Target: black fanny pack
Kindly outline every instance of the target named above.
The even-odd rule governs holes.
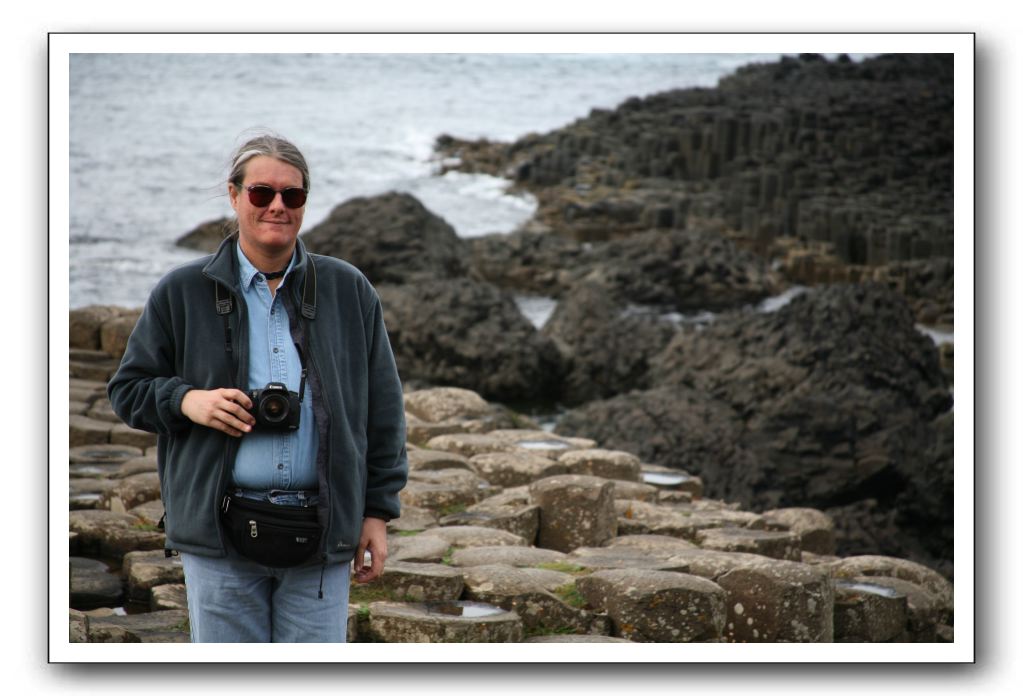
[[[302,564],[314,556],[319,548],[322,532],[317,517],[316,506],[301,507],[280,505],[234,496],[226,495],[221,506],[221,516],[224,528],[231,543],[241,555],[262,565],[278,568],[292,567]]]

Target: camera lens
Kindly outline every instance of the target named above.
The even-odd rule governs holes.
[[[278,394],[271,394],[263,398],[259,406],[260,414],[265,422],[272,423],[277,423],[282,421],[287,417],[289,410],[289,404],[287,398]]]

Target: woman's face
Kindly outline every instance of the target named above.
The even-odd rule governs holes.
[[[292,187],[303,188],[302,174],[296,167],[269,156],[260,155],[253,158],[246,164],[244,180],[240,189],[229,183],[231,204],[237,215],[240,240],[243,252],[253,252],[265,256],[277,256],[293,249],[302,223],[305,208],[287,208],[278,192],[267,206],[257,207],[249,200],[247,187],[257,185],[269,186],[277,191]]]

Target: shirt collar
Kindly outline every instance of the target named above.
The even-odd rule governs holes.
[[[247,290],[252,286],[256,274],[260,272],[249,260],[242,251],[240,244],[236,244],[236,252],[239,263],[239,278],[242,289]],[[293,253],[280,284],[278,285],[278,289],[283,286],[295,264],[297,252],[297,248]]]

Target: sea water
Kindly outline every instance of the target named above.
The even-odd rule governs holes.
[[[780,54],[75,54],[70,57],[70,218],[67,229],[70,245],[70,307],[103,304],[141,307],[156,281],[171,268],[201,254],[176,247],[174,241],[200,224],[232,214],[225,190],[230,153],[258,127],[270,129],[296,142],[309,162],[313,184],[303,223],[306,231],[323,220],[334,207],[353,197],[400,191],[410,192],[464,237],[513,230],[532,215],[537,204],[529,195],[510,195],[506,179],[452,172],[439,177],[432,147],[438,135],[511,141],[531,132],[544,133],[588,115],[592,107],[613,108],[628,98],[676,88],[716,86],[718,79],[745,63],[777,61]],[[64,221],[50,221],[55,244],[60,242]]]

